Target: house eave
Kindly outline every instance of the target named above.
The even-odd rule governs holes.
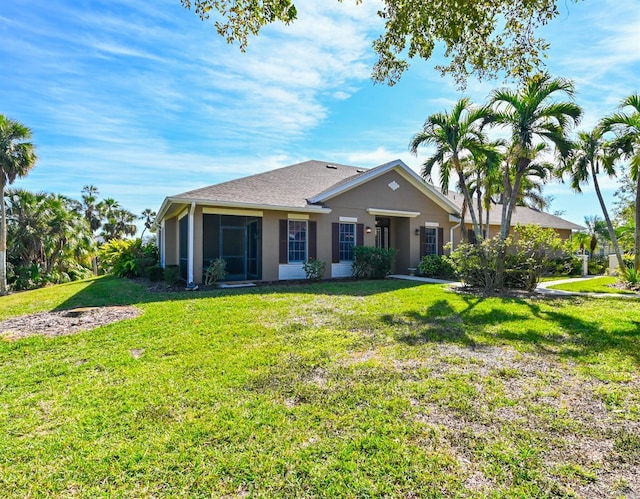
[[[307,213],[329,214],[332,210],[326,207],[310,205],[304,206],[274,205],[259,203],[254,203],[200,199],[173,197],[167,197],[163,203],[156,218],[156,224],[160,222],[165,216],[171,206],[176,205],[189,205],[194,203],[198,206],[211,207],[238,208],[271,211],[283,211]]]

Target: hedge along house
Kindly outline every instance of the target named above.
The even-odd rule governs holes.
[[[227,281],[259,280],[268,281],[305,278],[303,263],[314,258],[326,262],[326,278],[350,276],[354,245],[362,245],[397,249],[394,273],[409,273],[425,254],[442,254],[444,245],[450,241],[455,227],[459,227],[460,210],[457,205],[421,178],[402,161],[396,160],[371,169],[314,161],[309,161],[168,197],[163,202],[156,219],[162,266],[179,264],[182,278],[189,282],[202,283],[203,273],[213,259],[221,258],[226,261]]]

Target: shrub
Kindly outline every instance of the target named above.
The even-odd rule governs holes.
[[[588,273],[591,275],[600,275],[605,273],[608,267],[608,257],[602,256],[592,256],[588,261]]]
[[[303,263],[303,269],[305,273],[307,279],[312,280],[321,280],[324,276],[326,268],[326,264],[323,260],[313,259],[307,261]]]
[[[425,255],[421,260],[418,266],[418,269],[421,275],[428,277],[448,279],[453,278],[455,274],[451,264],[447,258],[437,255]]]
[[[180,279],[180,269],[179,265],[166,265],[164,269],[164,278],[165,282],[169,285],[174,285],[178,283]]]
[[[357,278],[364,279],[382,279],[391,273],[396,252],[395,248],[380,248],[365,246],[355,246],[353,252],[352,275]]]
[[[218,281],[224,279],[227,273],[225,269],[226,269],[226,262],[223,258],[219,258],[211,261],[209,266],[204,272],[204,281],[205,285],[209,286],[214,284]]]
[[[151,257],[143,256],[139,256],[134,259],[135,265],[135,272],[136,276],[141,277],[149,277],[150,269],[157,265],[157,259]]]
[[[160,265],[156,265],[150,268],[149,267],[148,276],[151,282],[158,282],[163,280],[164,278],[164,270]]]
[[[42,272],[42,269],[36,264],[32,264],[28,266],[17,266],[12,269],[12,272],[8,273],[8,277],[12,282],[12,288],[17,291],[21,291],[33,289],[43,286],[47,282],[45,277]]]
[[[633,265],[629,265],[623,270],[619,269],[618,272],[620,279],[625,285],[628,288],[634,290],[640,290],[640,270],[636,270]]]
[[[103,244],[99,249],[99,257],[101,268],[105,273],[111,273],[120,277],[126,277],[143,276],[148,275],[148,269],[156,265],[158,261],[157,248],[153,243],[143,244],[140,238],[132,240],[113,240]]]
[[[549,260],[547,275],[554,276],[578,276],[582,274],[582,259],[574,254],[569,254],[567,255],[555,258]]]
[[[508,237],[503,243],[498,236],[492,239],[483,240],[480,245],[461,244],[449,257],[458,278],[468,286],[481,287],[493,290],[497,288],[497,275],[499,259],[504,257],[504,267],[503,284],[505,288],[532,290],[537,286],[542,275],[552,270],[556,260],[570,256],[570,249],[566,243],[562,241],[552,229],[543,229],[538,226],[516,226],[513,236]]]

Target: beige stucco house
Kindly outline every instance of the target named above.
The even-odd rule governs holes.
[[[326,262],[326,278],[351,276],[352,248],[356,245],[374,246],[397,249],[394,273],[409,273],[425,254],[442,254],[444,245],[456,238],[456,229],[460,229],[460,207],[455,198],[451,199],[423,180],[402,161],[397,160],[369,169],[318,161],[309,161],[167,197],[158,212],[156,223],[162,265],[179,265],[182,277],[188,282],[202,283],[203,271],[213,259],[222,258],[226,260],[227,280],[255,280],[270,281],[306,278],[302,265],[306,260],[317,259]]]

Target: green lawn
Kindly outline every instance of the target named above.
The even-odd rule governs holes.
[[[555,289],[574,292],[597,293],[630,294],[631,295],[638,294],[632,291],[611,286],[619,281],[617,277],[598,277],[598,278],[588,279],[581,279],[574,282],[567,283],[550,286],[550,289]]]
[[[153,294],[131,281],[103,278],[0,298],[0,318],[38,311],[104,304],[133,304],[145,312],[140,317],[70,336],[49,339],[33,337],[16,341],[0,340],[0,497],[440,497],[638,497],[640,490],[640,306],[636,301],[586,298],[524,299],[483,298],[450,292],[444,286],[401,281],[327,283],[174,294]]]

